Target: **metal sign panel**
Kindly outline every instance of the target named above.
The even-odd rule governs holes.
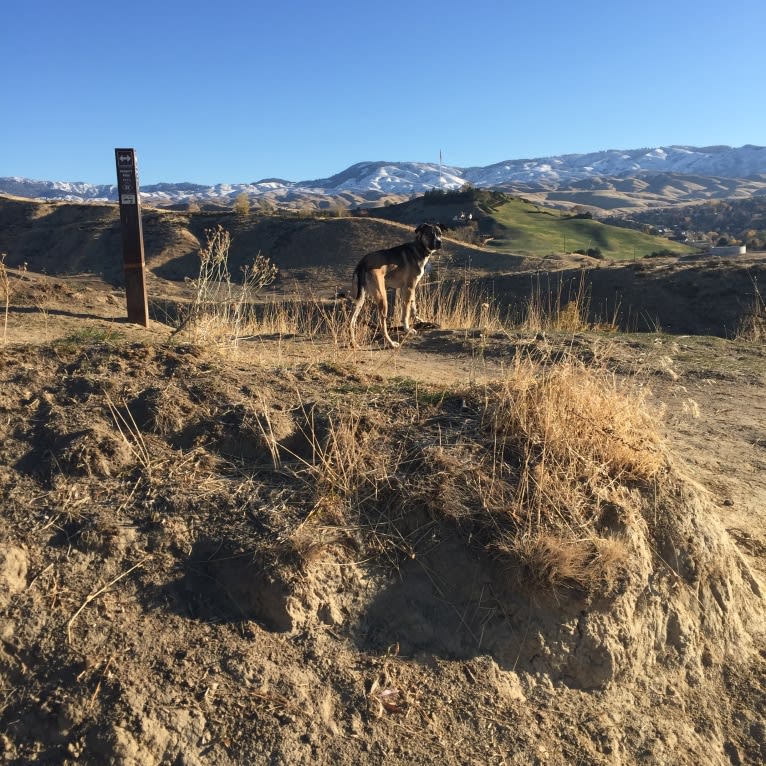
[[[116,148],[115,155],[117,178],[117,186],[123,246],[123,258],[128,320],[144,326],[148,326],[148,307],[145,282],[145,273],[144,248],[136,158],[134,149]]]

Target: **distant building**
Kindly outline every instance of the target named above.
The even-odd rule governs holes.
[[[718,256],[727,256],[744,255],[747,251],[746,245],[735,245],[733,246],[716,246],[710,248],[710,254]]]

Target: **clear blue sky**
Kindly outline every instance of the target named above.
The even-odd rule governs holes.
[[[446,164],[465,167],[529,157],[676,144],[766,144],[766,63],[763,52],[766,23],[765,0],[579,0],[404,0],[323,0],[206,0],[122,0],[3,0],[0,10],[0,175],[39,179],[114,183],[114,147],[136,147],[142,185],[159,182],[239,183],[275,176],[295,181],[326,177],[362,160],[437,161],[441,149]]]

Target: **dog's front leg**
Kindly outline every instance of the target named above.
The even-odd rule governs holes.
[[[416,317],[415,306],[415,286],[407,288],[403,288],[402,293],[403,305],[402,312],[402,321],[405,334],[406,333],[415,333],[415,329],[410,327],[409,321],[411,313]]]

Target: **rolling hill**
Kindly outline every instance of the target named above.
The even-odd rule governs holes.
[[[608,225],[592,219],[589,214],[574,214],[503,193],[470,188],[459,192],[428,193],[414,200],[376,210],[374,214],[386,219],[415,224],[423,220],[434,220],[454,228],[457,235],[483,243],[487,251],[541,257],[556,253],[592,252],[598,256],[614,260],[631,260],[667,250],[681,254],[693,253],[694,249],[661,237],[651,236],[638,231]]]
[[[375,210],[386,219],[363,215],[338,217],[274,215],[237,215],[232,212],[194,213],[145,208],[142,213],[147,269],[158,278],[180,282],[197,274],[197,255],[207,230],[220,224],[232,234],[230,262],[234,275],[260,251],[278,265],[285,279],[318,279],[346,286],[355,263],[363,253],[402,242],[411,237],[412,226],[430,219],[457,227],[448,232],[443,261],[458,269],[469,262],[474,270],[492,273],[518,272],[526,260],[598,247],[603,257],[615,260],[631,259],[670,247],[681,252],[689,249],[666,240],[588,220],[578,219],[502,194],[471,190],[447,195],[426,195],[410,202]],[[121,242],[117,206],[108,204],[82,204],[34,201],[0,196],[0,252],[6,253],[8,266],[26,265],[31,270],[51,274],[95,272],[114,284],[122,283]],[[462,211],[474,214],[472,227],[458,227],[451,219]],[[469,228],[478,239],[492,237],[484,248],[464,239]]]

